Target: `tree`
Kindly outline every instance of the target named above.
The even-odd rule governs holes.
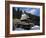
[[[17,14],[17,19],[20,19],[22,14],[22,9],[21,11],[19,7],[18,9],[17,12],[16,16]]]
[[[16,12],[17,12],[14,6],[13,8],[13,18],[17,17],[16,16]]]
[[[21,8],[17,8],[17,12],[15,8],[13,8],[13,18],[15,18],[20,19],[22,14],[22,10],[19,9]]]

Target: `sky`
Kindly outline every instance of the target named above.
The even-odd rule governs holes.
[[[40,16],[40,8],[33,8],[29,7],[31,8],[28,7],[15,7],[16,11],[18,8],[20,8],[20,10],[24,11],[22,12],[26,11],[28,13],[38,16]]]

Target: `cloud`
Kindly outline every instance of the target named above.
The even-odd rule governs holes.
[[[17,11],[17,8],[21,8],[19,9],[22,10],[23,14],[25,10],[28,14],[29,13],[33,15],[40,16],[40,9],[38,8],[30,8],[22,7],[24,8],[20,7],[15,8]]]
[[[30,12],[31,14],[35,14],[36,9],[32,9]]]
[[[40,16],[40,9],[32,9],[25,12],[32,14],[33,15]]]
[[[32,9],[28,11],[25,11],[28,13],[35,14],[36,9]]]

